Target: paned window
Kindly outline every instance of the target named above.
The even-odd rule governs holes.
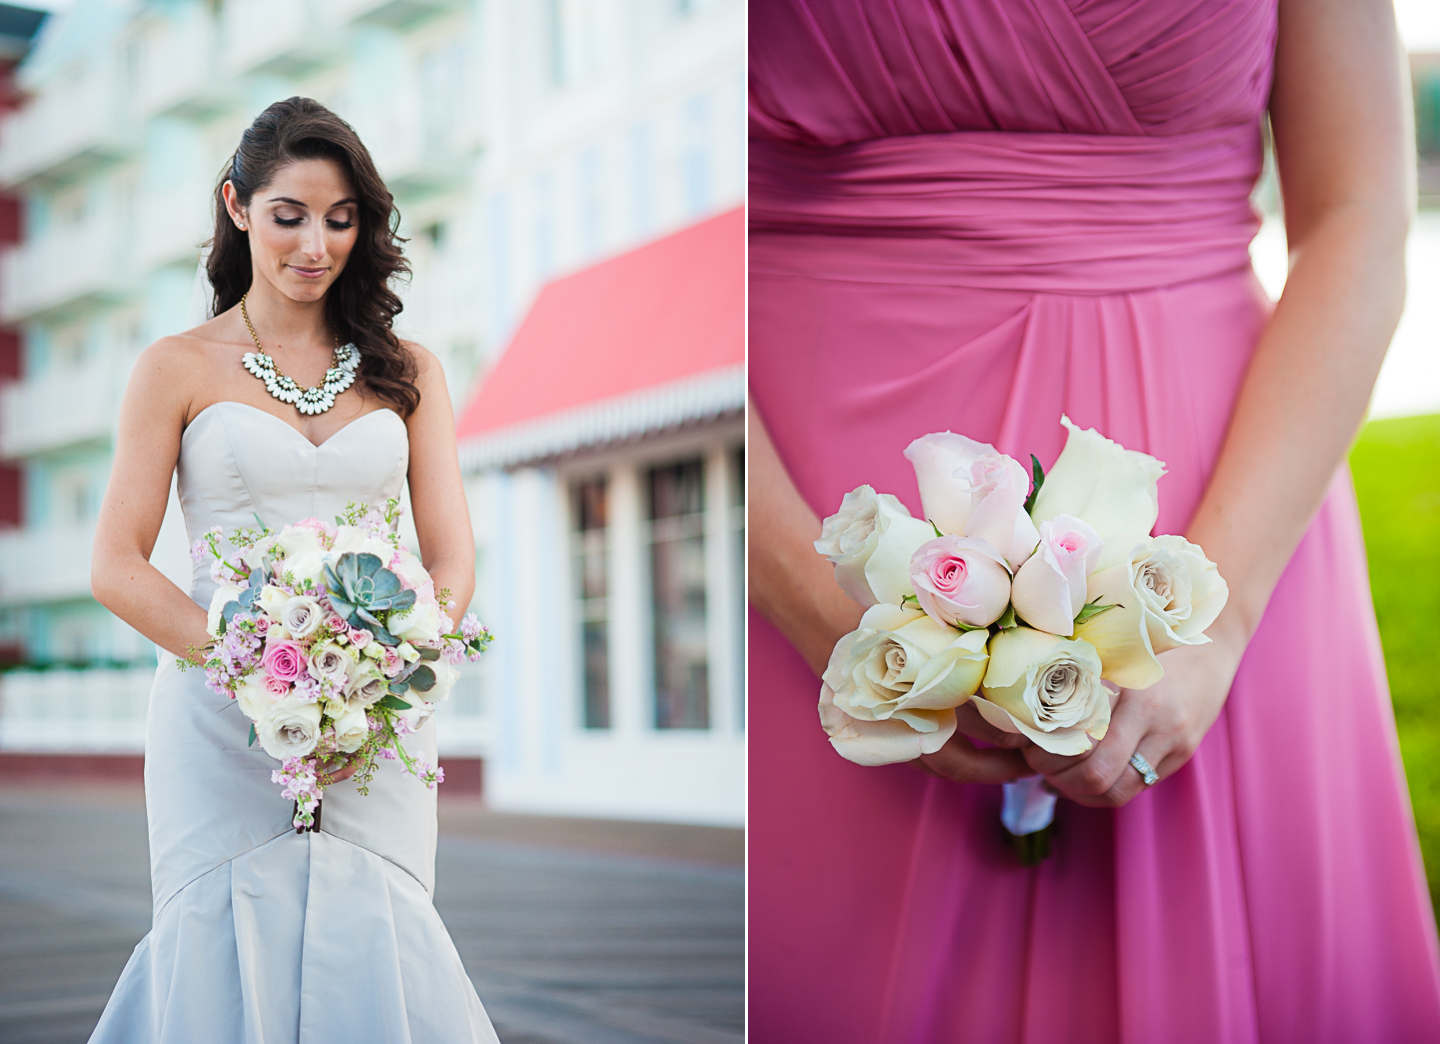
[[[648,512],[650,535],[655,694],[655,726],[659,729],[707,729],[710,724],[704,542],[704,462],[694,459],[648,471]]]
[[[573,551],[582,663],[582,723],[586,729],[608,729],[611,725],[609,666],[607,520],[607,485],[603,476],[577,482],[573,488]]]

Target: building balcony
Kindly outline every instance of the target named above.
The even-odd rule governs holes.
[[[147,665],[129,668],[31,671],[13,671],[0,676],[0,749],[15,751],[139,753],[144,750],[145,718],[156,668]]]
[[[92,525],[21,529],[0,533],[0,605],[8,606],[88,598],[90,594],[91,550],[95,531]]]
[[[331,13],[337,22],[355,22],[392,28],[405,28],[435,16],[459,9],[464,0],[330,0]]]
[[[134,262],[140,272],[171,264],[183,264],[194,267],[198,260],[202,244],[213,232],[211,202],[213,198],[211,185],[203,183],[187,183],[169,191],[153,191],[143,194],[138,201],[137,232],[134,243]]]
[[[157,21],[143,39],[143,56],[137,63],[134,108],[143,117],[166,116],[204,121],[240,102],[239,84],[216,73],[221,68],[219,23],[204,5],[186,5],[176,9],[174,15]]]
[[[47,232],[5,252],[0,259],[0,320],[13,323],[45,315],[72,312],[91,304],[123,300],[135,290],[138,275],[122,254],[131,248],[115,222],[102,218]]]
[[[76,177],[128,155],[139,146],[139,139],[128,119],[123,91],[113,60],[81,64],[73,77],[57,79],[31,102],[0,121],[0,182],[10,187],[34,180],[61,180]]]
[[[116,422],[118,401],[126,377],[111,365],[103,363],[84,367],[60,367],[27,379],[11,383],[0,389],[0,457],[12,460],[81,443],[109,438]]]
[[[237,74],[265,74],[293,78],[305,76],[339,61],[344,55],[346,40],[331,12],[329,0],[230,0],[224,5],[222,36],[227,45],[223,63],[229,72]]]

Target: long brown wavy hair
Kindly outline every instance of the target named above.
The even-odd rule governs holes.
[[[393,332],[393,319],[404,307],[391,285],[393,279],[410,274],[398,234],[400,214],[369,153],[351,126],[317,101],[296,96],[271,105],[249,126],[215,186],[215,229],[207,269],[215,294],[215,311],[217,315],[237,305],[252,283],[253,271],[248,237],[228,217],[222,187],[229,180],[241,204],[247,207],[255,193],[268,185],[281,167],[299,160],[324,159],[334,160],[348,176],[358,200],[359,237],[345,267],[326,295],[326,319],[342,343],[353,343],[360,351],[359,377],[379,397],[406,417],[419,405],[416,362]]]

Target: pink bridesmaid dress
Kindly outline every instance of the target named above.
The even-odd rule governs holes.
[[[1239,384],[1271,306],[1252,274],[1247,247],[1259,223],[1247,199],[1262,164],[1261,129],[1277,32],[1274,0],[751,0],[751,381],[754,398],[801,493],[822,518],[856,485],[870,483],[920,510],[915,477],[900,452],[917,435],[949,428],[1049,465],[1063,446],[1060,413],[1167,463],[1157,532],[1183,533],[1216,460]],[[1343,468],[1277,589],[1220,717],[1187,767],[1116,812],[1059,803],[1054,857],[1033,870],[1020,867],[998,833],[999,787],[942,783],[903,766],[861,769],[830,749],[816,716],[819,682],[769,624],[750,616],[750,1039],[756,1044],[1326,1042],[1440,1041],[1440,975],[1435,926],[1402,774],[1351,484]]]

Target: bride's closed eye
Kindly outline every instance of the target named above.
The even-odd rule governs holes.
[[[275,217],[274,222],[282,226],[292,227],[297,225],[304,219],[300,217],[285,219],[286,218]],[[331,228],[338,231],[347,229],[354,226],[354,221],[346,221],[344,222],[331,220],[326,222]]]

